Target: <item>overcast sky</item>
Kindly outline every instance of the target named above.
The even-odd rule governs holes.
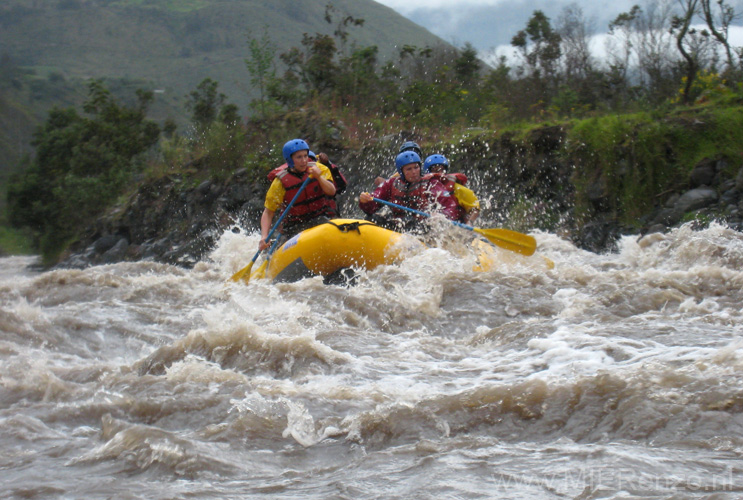
[[[509,46],[512,37],[524,27],[535,10],[541,10],[549,17],[553,27],[567,5],[575,4],[580,7],[587,22],[594,34],[599,35],[608,32],[608,24],[620,14],[629,11],[635,3],[646,9],[651,0],[376,0],[377,2],[390,7],[448,42],[461,47],[466,42],[470,42],[483,55],[491,53],[498,47],[505,48]],[[737,12],[743,14],[743,0],[726,0],[727,4],[733,6]],[[743,45],[743,28],[731,34],[730,38],[734,45],[737,38]],[[735,24],[743,24],[740,17]]]

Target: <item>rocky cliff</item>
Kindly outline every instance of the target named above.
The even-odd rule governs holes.
[[[628,224],[607,199],[607,186],[597,181],[582,187],[580,193],[575,186],[576,170],[587,166],[565,154],[566,129],[559,126],[537,128],[519,139],[512,134],[497,135],[475,131],[455,144],[431,144],[423,153],[442,152],[452,161],[452,171],[461,171],[469,176],[471,186],[481,198],[484,207],[478,225],[482,227],[504,226],[523,231],[538,227],[557,232],[581,247],[596,252],[611,251],[619,235],[664,231],[670,227],[693,221],[698,224],[719,220],[738,230],[743,228],[743,169],[724,158],[707,158],[696,165],[686,177],[675,182],[676,190],[655,193],[650,208],[633,224]],[[75,267],[129,260],[148,259],[189,267],[207,255],[224,230],[256,232],[268,181],[251,181],[247,170],[241,168],[223,182],[207,180],[195,187],[189,187],[187,174],[173,175],[140,185],[125,202],[100,218],[70,250],[60,266]],[[358,150],[325,149],[332,161],[342,168],[350,185],[339,201],[344,217],[362,217],[356,201],[359,192],[372,189],[372,179],[380,173],[393,171],[392,159],[401,140],[412,139],[426,145],[426,138],[403,133],[392,137],[386,137]],[[582,216],[576,216],[575,198],[583,200]]]

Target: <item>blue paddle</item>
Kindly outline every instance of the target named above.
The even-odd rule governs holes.
[[[296,194],[287,206],[277,221],[273,226],[265,239],[267,241],[269,240],[285,216],[289,211],[303,190],[311,179],[309,175],[302,183]],[[247,284],[250,278],[250,272],[254,264],[262,250],[260,248],[254,256],[249,264],[240,270],[231,277],[232,281],[236,282],[243,279]]]
[[[467,225],[457,221],[449,221],[453,224],[463,228],[480,234],[486,238],[493,244],[509,250],[529,256],[535,252],[536,248],[536,241],[533,237],[507,229],[500,229],[496,228],[486,229],[482,229]],[[432,216],[427,213],[391,202],[377,198],[372,198],[375,202],[379,203],[420,215],[426,217]]]

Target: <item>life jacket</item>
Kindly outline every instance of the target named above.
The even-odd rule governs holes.
[[[334,182],[336,186],[336,196],[343,193],[347,186],[347,181],[344,175],[334,163],[329,165],[326,165],[331,173]],[[275,177],[282,171],[287,169],[288,165],[289,164],[285,163],[270,171],[267,175],[269,181],[272,182]]]
[[[286,170],[288,166],[288,163],[285,163],[277,167],[270,171],[267,175],[269,182],[272,182],[278,174],[282,171]]]
[[[344,175],[336,165],[331,163],[328,167],[332,175],[334,182],[336,186],[336,196],[343,193],[347,186],[347,181]]]
[[[464,186],[468,180],[467,176],[463,173],[445,173],[442,172],[438,173],[428,174],[438,179],[441,183],[445,185],[449,191],[453,193],[454,189],[454,184],[457,183]]]
[[[438,180],[442,183],[453,197],[455,194],[455,184],[466,185],[468,179],[466,175],[462,173],[433,173],[428,175]],[[467,211],[462,207],[458,205],[457,216],[456,220],[460,222],[466,222],[467,218]]]
[[[284,219],[284,228],[289,229],[295,225],[307,222],[320,216],[337,217],[337,212],[334,201],[322,191],[320,184],[316,179],[311,179],[292,206]],[[280,180],[285,190],[284,205],[288,205],[307,176],[306,172],[300,176],[287,168],[277,173],[275,177]]]
[[[343,193],[348,185],[345,177],[335,164],[331,164],[328,168],[331,173],[334,182],[336,186],[336,192],[334,196],[329,198],[331,208],[334,212],[336,217],[340,215],[335,197]],[[277,175],[287,169],[288,165],[289,164],[285,163],[270,171],[267,175],[269,182],[272,182]]]
[[[429,183],[432,178],[432,175],[426,175],[415,183],[409,183],[403,180],[401,176],[395,178],[390,187],[390,201],[397,204],[421,211],[427,211],[429,208],[429,200],[430,196]],[[410,212],[392,207],[392,212],[397,216],[411,216]]]

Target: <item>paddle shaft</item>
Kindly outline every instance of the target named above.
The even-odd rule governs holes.
[[[276,222],[270,230],[264,241],[268,241],[271,237],[304,189],[311,179],[308,173],[308,175],[302,183],[294,196],[282,213]],[[247,274],[249,280],[249,274],[253,265],[262,251],[260,248],[253,257],[248,265],[233,275],[231,280],[237,281]],[[272,247],[271,251],[273,251]]]
[[[535,252],[536,248],[536,241],[533,237],[513,231],[505,229],[487,229],[475,228],[457,221],[450,221],[452,224],[477,233],[483,236],[493,244],[509,250],[529,256]],[[384,200],[377,198],[372,198],[376,202],[407,211],[426,217],[430,217],[430,214]]]
[[[420,211],[409,207],[407,207],[391,202],[377,198],[373,198],[373,201],[390,206],[396,208],[404,210],[426,217],[431,217],[431,215],[425,212]],[[450,220],[451,223],[469,230],[474,230],[475,228],[460,222]]]
[[[295,202],[311,179],[308,173],[308,175],[302,183],[299,188],[295,195],[284,210],[279,218],[269,232],[264,241],[268,242],[273,234],[292,207]],[[253,259],[257,258],[257,254]]]

